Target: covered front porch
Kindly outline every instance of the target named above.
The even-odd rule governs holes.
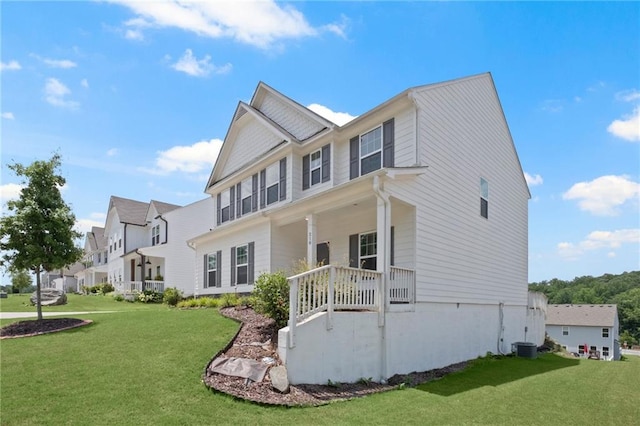
[[[135,292],[142,292],[146,290],[158,292],[163,292],[165,287],[164,279],[162,273],[164,266],[164,258],[146,255],[138,250],[135,250],[124,255],[124,275],[130,279],[122,280],[114,284],[116,291],[124,293]]]

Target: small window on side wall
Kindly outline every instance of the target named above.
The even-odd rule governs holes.
[[[488,219],[488,201],[489,191],[488,182],[484,178],[480,178],[480,198],[481,196],[480,210],[481,216]]]
[[[567,326],[563,326],[562,329],[562,335],[565,336],[569,336],[569,327]]]

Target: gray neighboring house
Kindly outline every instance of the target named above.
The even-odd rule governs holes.
[[[589,304],[575,304],[573,305],[549,305],[547,309],[546,334],[561,344],[568,351],[577,353],[586,358],[590,351],[599,351],[601,360],[620,360],[619,333],[619,322],[616,304],[593,305]]]

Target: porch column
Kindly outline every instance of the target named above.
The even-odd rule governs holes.
[[[308,214],[305,219],[307,222],[307,261],[308,265],[312,268],[315,266],[317,258],[317,241],[316,216],[313,214]]]
[[[377,266],[376,270],[383,273],[386,271],[387,255],[386,256],[387,236],[386,215],[387,211],[386,207],[386,203],[381,197],[377,197],[377,209],[376,213],[377,223],[377,245],[376,249],[377,253]]]

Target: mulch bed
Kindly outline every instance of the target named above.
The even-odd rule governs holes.
[[[240,398],[261,404],[291,406],[316,406],[339,400],[347,400],[394,389],[403,382],[407,386],[413,386],[442,377],[447,374],[464,369],[467,363],[463,362],[440,369],[394,376],[389,379],[387,384],[373,382],[365,383],[337,383],[333,385],[313,385],[309,384],[291,385],[289,393],[283,394],[272,388],[268,373],[261,383],[248,381],[247,379],[210,372],[207,365],[202,380],[208,388]],[[225,308],[220,311],[222,315],[236,320],[242,323],[240,330],[230,344],[214,356],[212,360],[221,356],[247,358],[261,361],[266,357],[272,358],[275,366],[282,364],[277,355],[277,330],[273,320],[257,313],[251,308]]]
[[[0,329],[0,339],[27,337],[67,330],[87,325],[92,323],[92,321],[73,318],[47,318],[40,321],[36,320],[26,320],[12,323]]]

